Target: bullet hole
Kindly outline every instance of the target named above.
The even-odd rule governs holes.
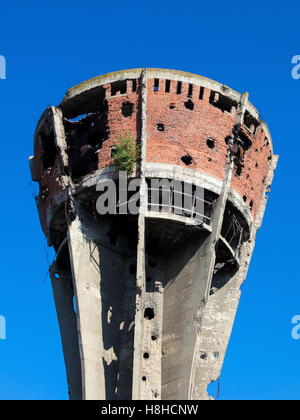
[[[208,158],[208,161],[211,162],[213,160],[210,158]]]
[[[142,379],[143,382],[147,381],[146,380],[146,376],[143,376]]]
[[[163,132],[165,129],[164,124],[159,123],[159,124],[156,125],[157,130]]]
[[[257,162],[256,163],[255,167],[258,168],[259,166]]]
[[[121,110],[123,116],[125,117],[129,117],[133,114],[134,110],[134,104],[130,102],[123,102]]]
[[[251,200],[249,205],[251,210],[253,209],[254,202],[252,201],[254,200]]]
[[[248,175],[247,173],[246,179],[248,180],[250,177],[249,173]]]
[[[151,338],[152,341],[154,341],[158,338],[154,335],[152,335]]]
[[[187,165],[187,166],[191,164],[193,159],[192,158],[189,154],[187,154],[181,157],[181,161],[186,165]]]
[[[175,104],[173,103],[172,102],[169,106],[170,109],[175,109]]]
[[[146,352],[143,354],[143,358],[145,359],[149,359],[150,356],[148,352]]]
[[[147,307],[144,312],[144,317],[145,319],[152,320],[154,317],[154,312],[153,308]]]
[[[180,81],[178,81],[177,85],[177,89],[176,93],[179,94],[181,94],[182,86],[182,82]]]
[[[165,92],[168,93],[170,92],[170,80],[166,80],[165,83]]]
[[[247,200],[247,196],[244,195],[243,197],[243,201],[246,202]]]
[[[202,353],[200,357],[201,357],[202,360],[205,360],[207,358],[207,354],[206,353]]]
[[[209,148],[212,149],[215,147],[215,140],[210,137],[208,138],[206,143]]]
[[[136,265],[130,265],[130,274],[136,274]]]
[[[157,398],[158,397],[158,393],[156,391],[154,394],[154,398]]]
[[[190,99],[184,103],[185,107],[190,110],[193,110],[194,108],[194,104]]]
[[[41,190],[41,196],[42,200],[44,200],[48,197],[49,191],[47,187],[42,187]]]

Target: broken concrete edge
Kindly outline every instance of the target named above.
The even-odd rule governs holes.
[[[232,143],[228,147],[226,159],[226,165],[220,194],[218,198],[217,198],[215,210],[213,214],[211,223],[212,227],[212,232],[207,243],[208,251],[210,254],[210,261],[208,259],[206,284],[206,288],[203,302],[199,302],[201,310],[201,315],[198,315],[202,322],[203,315],[210,297],[210,292],[212,284],[216,259],[216,246],[221,236],[221,229],[223,224],[225,208],[228,198],[234,166],[234,155],[232,149],[236,139],[234,136]],[[197,361],[199,357],[199,348],[201,341],[201,324],[196,331],[196,338],[191,368],[189,383],[188,397],[191,401],[193,399],[195,380]],[[245,109],[248,98],[248,93],[240,94],[235,124],[236,126],[240,126],[244,119]]]
[[[241,251],[241,256],[240,260],[244,262],[235,275],[218,293],[211,296],[210,297],[203,313],[201,335],[197,344],[198,352],[202,352],[213,356],[204,360],[198,357],[198,366],[195,366],[195,371],[201,374],[206,373],[203,379],[198,381],[196,388],[193,393],[192,398],[197,400],[197,393],[201,392],[205,394],[207,399],[214,399],[207,392],[207,388],[210,383],[217,381],[220,377],[223,364],[237,311],[241,293],[240,289],[246,278],[250,263],[253,254],[257,232],[261,225],[268,198],[267,193],[272,182],[277,164],[279,156],[273,155],[268,175],[261,198],[258,216],[256,222],[251,227],[249,240],[243,244]],[[226,315],[226,302],[229,302],[231,306],[230,312]],[[212,336],[213,329],[217,329],[219,325],[219,330],[215,333],[215,342]],[[206,340],[205,331],[209,332]],[[205,362],[205,368],[201,367]],[[222,320],[220,329],[220,320]],[[219,338],[221,333],[222,339]],[[217,358],[214,356],[218,354]]]

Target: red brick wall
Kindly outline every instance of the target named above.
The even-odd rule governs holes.
[[[202,89],[200,98],[200,86],[193,85],[192,95],[188,98],[189,84],[182,82],[180,95],[177,91],[177,81],[171,80],[166,90],[166,80],[160,78],[158,89],[154,89],[154,79],[147,79],[147,140],[146,161],[178,165],[202,172],[223,180],[227,150],[226,137],[232,134],[232,130],[236,121],[236,107],[232,108],[231,113],[220,109],[210,104],[209,100],[211,92],[209,88]],[[111,147],[115,144],[121,134],[130,133],[135,140],[139,135],[139,79],[137,79],[135,89],[131,80],[126,80],[126,93],[114,92],[113,97],[111,84],[104,85],[108,107],[108,125],[109,135],[98,154],[98,170],[112,164]],[[244,158],[244,167],[240,176],[233,175],[231,185],[239,195],[243,197],[252,210],[252,215],[256,217],[263,188],[264,180],[268,173],[269,159],[272,150],[260,125],[254,135],[243,126],[243,131],[251,140],[253,144],[246,152]],[[57,158],[53,169],[50,174],[42,168],[40,147],[37,140],[35,147],[37,174],[41,188],[46,185],[48,189],[48,196],[43,200],[45,212],[54,195],[60,190],[61,186],[57,175],[59,163]],[[126,117],[121,112],[124,101],[134,104],[132,115]],[[188,154],[192,159],[191,165],[186,166],[181,157]],[[214,139],[214,148],[209,148],[207,144],[207,138]],[[185,103],[190,99],[193,103],[193,110],[186,108]],[[158,128],[162,123],[164,130],[159,132]]]
[[[103,142],[103,145],[98,155],[99,157],[98,169],[101,169],[112,164],[111,153],[111,147],[116,144],[119,136],[126,133],[130,133],[133,139],[137,139],[138,134],[137,129],[138,101],[139,81],[137,80],[136,92],[132,92],[132,88],[131,81],[127,81],[127,90],[126,94],[111,96],[111,84],[105,85],[106,90],[106,97],[108,104],[108,122],[109,136],[107,140]],[[121,111],[123,102],[129,102],[134,104],[133,114],[130,116],[124,117]]]
[[[227,146],[224,140],[230,134],[235,123],[235,115],[226,114],[209,104],[209,90],[205,89],[203,99],[199,100],[199,86],[194,86],[191,100],[194,105],[194,109],[190,110],[185,107],[184,103],[188,101],[188,84],[182,83],[181,95],[176,93],[177,81],[171,81],[169,93],[165,93],[165,81],[160,79],[158,91],[154,92],[153,85],[154,79],[149,79],[148,84],[147,111],[147,153],[146,158],[148,162],[158,162],[186,166],[180,158],[187,153],[193,158],[192,162],[189,166],[190,169],[198,170],[222,179],[224,174]],[[215,140],[215,146],[212,150],[205,143],[210,136]],[[164,124],[165,131],[158,131],[156,126],[160,123]],[[170,110],[170,104],[174,104],[175,108]]]
[[[209,103],[210,89],[204,89],[203,99],[199,99],[199,86],[193,86],[193,94],[191,100],[195,106],[193,110],[187,109],[184,104],[188,99],[188,84],[182,83],[181,95],[176,93],[177,81],[170,81],[170,92],[165,92],[165,80],[160,79],[158,91],[154,91],[154,79],[148,79],[147,112],[147,151],[146,158],[148,162],[157,162],[187,166],[180,160],[183,155],[188,154],[193,158],[192,162],[188,167],[208,174],[223,180],[227,150],[228,146],[225,142],[226,137],[232,134],[232,130],[236,121],[236,111],[233,107],[231,114],[223,111]],[[253,144],[246,152],[244,158],[244,167],[240,176],[232,175],[232,187],[238,192],[241,197],[245,197],[247,204],[252,207],[252,213],[255,219],[263,189],[263,182],[268,173],[269,162],[268,158],[271,153],[270,145],[264,145],[265,134],[259,125],[256,136],[252,135],[246,128],[242,127],[243,131],[251,140]],[[207,146],[207,140],[210,136],[215,140],[215,147],[212,149]],[[164,124],[164,131],[157,131],[157,124]],[[170,110],[170,104],[173,104],[174,108]]]

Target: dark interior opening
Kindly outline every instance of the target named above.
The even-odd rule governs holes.
[[[118,80],[120,81],[112,82],[111,85],[111,96],[114,96],[120,94],[125,94],[127,90],[127,84],[126,80]]]
[[[215,107],[216,107],[222,111],[223,112],[227,111],[225,112],[231,113],[233,107],[237,107],[238,103],[230,98],[214,91],[211,91],[210,97],[209,99],[209,103]]]
[[[57,150],[55,142],[54,135],[53,131],[51,130],[48,135],[44,132],[40,134],[41,139],[42,155],[42,161],[44,169],[48,169],[53,168],[57,154]]]

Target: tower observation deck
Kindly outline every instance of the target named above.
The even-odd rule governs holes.
[[[261,224],[278,158],[273,152],[272,140],[268,128],[248,99],[248,93],[240,94],[226,86],[206,78],[185,72],[161,69],[135,69],[111,73],[87,81],[69,90],[59,105],[45,110],[37,126],[34,141],[34,155],[30,159],[32,179],[40,184],[37,204],[41,225],[49,245],[55,247],[56,259],[49,269],[62,341],[70,399],[135,399],[164,400],[209,399],[206,386],[219,378],[240,297],[240,286],[245,280],[255,242],[256,233]],[[101,193],[98,186],[109,181],[119,186],[119,172],[114,164],[114,150],[119,138],[125,135],[138,143],[139,159],[126,181],[139,180],[139,208],[137,214],[121,211],[117,196],[114,214],[99,214],[97,202]],[[195,205],[196,191],[202,191],[200,211]],[[185,184],[187,190],[180,190],[178,186]]]

